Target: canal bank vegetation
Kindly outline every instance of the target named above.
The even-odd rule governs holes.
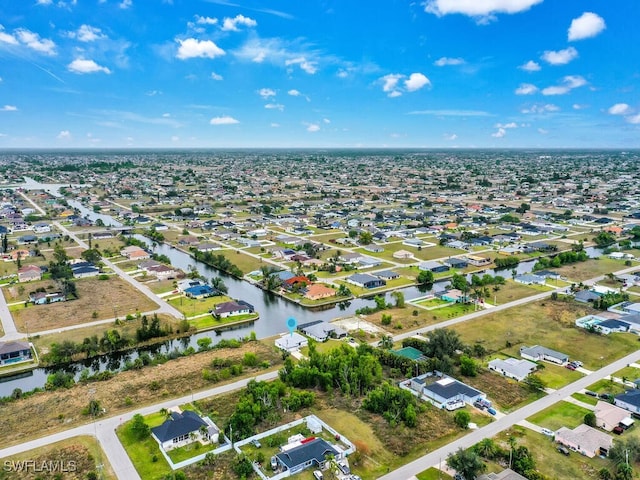
[[[270,342],[254,341],[249,338],[242,342],[235,340],[227,340],[215,345],[203,345],[195,355],[182,356],[158,365],[141,368],[153,368],[153,375],[143,375],[137,368],[110,375],[103,381],[86,381],[61,389],[24,394],[17,398],[4,397],[0,403],[0,415],[3,419],[5,445],[9,446],[29,439],[62,431],[86,422],[86,416],[82,413],[87,405],[88,388],[95,390],[94,397],[106,411],[107,416],[117,415],[130,410],[171,398],[183,396],[189,392],[196,392],[225,382],[253,376],[268,369],[282,365],[282,355]],[[214,369],[213,364],[221,361],[242,365],[242,370],[239,375],[222,378],[227,374],[221,374],[218,379],[204,379],[203,369]]]

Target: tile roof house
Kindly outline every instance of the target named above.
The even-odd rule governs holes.
[[[307,287],[305,292],[304,297],[310,300],[318,300],[331,297],[336,295],[336,290],[332,288],[326,286],[320,283],[315,283]]]
[[[585,424],[581,424],[572,430],[562,427],[556,431],[554,437],[556,442],[561,444],[588,457],[592,458],[598,455],[607,455],[613,444],[613,440],[611,436]]]
[[[219,434],[219,430],[211,420],[202,418],[192,411],[187,410],[183,412],[171,412],[171,417],[161,425],[151,429],[152,435],[160,445],[163,450],[168,450],[188,444],[198,440],[210,441],[217,444]]]
[[[39,266],[31,265],[27,265],[22,267],[18,270],[18,282],[24,282],[36,280],[40,280],[42,277],[42,271]]]
[[[536,364],[528,360],[522,359],[508,358],[506,359],[495,359],[490,361],[488,365],[489,369],[499,373],[507,377],[520,381],[524,380],[529,374],[536,370],[537,366]]]

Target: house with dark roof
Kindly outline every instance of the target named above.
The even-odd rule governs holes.
[[[590,290],[582,290],[575,293],[574,298],[576,301],[584,303],[592,303],[600,298],[600,295]]]
[[[360,287],[369,289],[381,287],[386,285],[386,281],[384,279],[378,278],[372,275],[366,274],[361,274],[357,273],[350,276],[346,279],[347,282]]]
[[[0,366],[14,364],[19,362],[31,360],[32,354],[30,344],[26,342],[16,341],[12,341],[8,342],[0,342]]]
[[[190,298],[196,298],[196,299],[209,297],[215,295],[215,291],[212,287],[208,285],[203,285],[202,284],[198,285],[192,286],[185,289],[184,290],[185,295]]]
[[[563,365],[569,361],[568,355],[553,350],[539,345],[536,345],[532,347],[520,347],[520,354],[523,358],[534,361],[539,361],[543,360],[558,364]]]
[[[162,449],[166,451],[192,443],[196,441],[218,443],[219,430],[215,425],[208,417],[202,418],[193,411],[187,410],[183,412],[172,411],[169,418],[161,425],[151,429],[152,436],[159,444]]]
[[[337,459],[341,458],[341,452],[322,438],[312,438],[302,441],[301,444],[293,448],[287,449],[275,455],[275,459],[281,468],[288,471],[292,475],[312,467],[322,470],[325,468],[326,459],[328,455],[332,455]]]
[[[95,276],[100,273],[100,269],[91,262],[77,262],[70,265],[73,273],[74,278],[82,278]]]
[[[224,318],[232,316],[242,315],[251,313],[251,310],[248,304],[241,304],[235,301],[228,301],[216,305],[211,313],[220,318]]]
[[[431,261],[426,261],[422,262],[418,265],[418,269],[424,271],[430,271],[434,273],[438,273],[445,272],[450,270],[450,265],[445,265],[439,262],[430,260]]]
[[[322,343],[330,338],[343,338],[347,336],[347,331],[336,325],[321,320],[298,325],[297,329],[307,336]]]
[[[467,261],[460,258],[449,258],[445,260],[444,259],[444,263],[450,266],[451,268],[462,269],[466,268],[468,266],[468,262]]]
[[[636,389],[632,390],[627,390],[625,393],[614,396],[614,405],[625,409],[631,412],[636,414],[640,414],[640,389]]]
[[[417,392],[432,403],[441,408],[445,408],[449,405],[460,402],[472,404],[476,401],[485,399],[486,395],[482,392],[471,387],[451,377],[444,375],[439,376],[431,374],[424,374],[414,378],[409,381],[409,388]]]

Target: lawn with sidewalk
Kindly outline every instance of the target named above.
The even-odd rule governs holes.
[[[561,401],[531,416],[527,420],[535,425],[555,431],[564,426],[565,427],[572,429],[583,423],[584,423],[584,416],[591,411],[582,407],[566,401]]]

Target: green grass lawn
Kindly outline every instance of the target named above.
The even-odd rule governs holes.
[[[212,315],[208,315],[194,319],[189,320],[189,323],[199,330],[213,327],[217,327],[250,320],[254,320],[259,317],[259,313],[246,314],[233,316],[217,319]]]
[[[589,390],[599,394],[606,393],[613,395],[623,393],[627,390],[621,383],[615,382],[608,379],[602,379],[586,388]]]
[[[553,365],[543,361],[544,368],[539,370],[536,373],[545,383],[548,388],[557,389],[569,384],[577,380],[584,375],[579,372],[570,370],[561,366]]]
[[[345,343],[344,341],[332,339],[330,339],[325,342],[315,342],[316,351],[320,353],[326,353],[336,348],[338,348]],[[309,348],[310,347],[306,346],[300,349],[300,350],[303,355],[308,356],[309,352]]]
[[[486,301],[493,304],[496,300],[498,305],[499,305],[530,296],[535,295],[550,289],[541,286],[539,287],[530,285],[526,285],[516,282],[511,279],[507,279],[505,285],[499,286],[499,290],[497,292],[493,290],[493,287],[489,287],[490,296],[486,300]]]
[[[432,467],[420,473],[416,476],[418,480],[451,480],[452,477],[434,467]]]
[[[204,445],[199,442],[193,442],[193,443],[177,448],[171,450],[167,452],[174,464],[187,460],[191,458],[205,453],[214,449],[218,447],[219,445],[209,443]]]
[[[227,296],[215,296],[198,299],[190,298],[183,295],[177,298],[172,298],[168,300],[168,303],[173,306],[188,317],[196,316],[202,314],[207,313],[217,305],[231,300],[231,298]]]
[[[439,298],[430,298],[432,299],[427,299],[416,302],[415,303],[419,305],[423,306],[427,308],[436,307],[442,306],[450,304],[450,302],[443,300]]]
[[[601,257],[597,259],[591,259],[584,262],[579,262],[554,269],[552,270],[559,273],[564,277],[573,281],[583,281],[595,277],[620,270],[625,269],[624,261],[611,259],[605,257]]]
[[[171,473],[171,469],[161,453],[157,442],[150,436],[143,440],[138,440],[131,432],[129,427],[132,421],[125,423],[116,430],[117,435],[137,471],[141,478],[145,479],[154,480],[159,479],[168,474]],[[145,420],[151,426],[156,426],[151,424],[148,416]],[[156,461],[152,461],[155,457]]]
[[[630,366],[628,366],[614,373],[613,376],[620,378],[625,378],[629,381],[634,381],[640,378],[640,369]]]
[[[569,402],[561,401],[543,410],[526,419],[536,425],[550,429],[554,431],[561,427],[574,428],[583,423],[584,416],[591,411]]]
[[[598,400],[596,397],[577,392],[573,394],[572,393],[572,397],[584,403],[595,406],[597,404]]]

